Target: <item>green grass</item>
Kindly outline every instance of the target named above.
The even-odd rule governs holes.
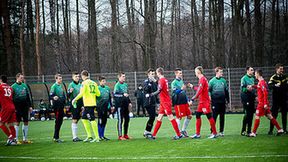
[[[263,117],[258,130],[258,136],[255,138],[242,137],[240,134],[242,115],[226,115],[225,130],[225,137],[220,137],[216,139],[207,139],[209,132],[208,120],[202,115],[202,124],[201,139],[191,139],[187,138],[176,141],[170,139],[175,134],[170,123],[167,118],[163,118],[163,123],[155,141],[151,141],[144,139],[142,135],[147,118],[135,118],[131,119],[130,124],[129,134],[134,139],[127,141],[117,141],[116,120],[108,120],[106,132],[106,136],[113,140],[97,143],[73,143],[71,138],[71,120],[65,120],[63,124],[60,136],[66,141],[62,144],[52,143],[52,138],[54,125],[54,121],[36,121],[30,122],[29,133],[29,138],[35,143],[27,145],[21,145],[13,147],[4,146],[6,138],[2,132],[0,134],[0,161],[92,161],[96,160],[107,161],[111,160],[116,161],[125,161],[129,160],[138,161],[190,161],[194,160],[199,161],[270,161],[287,161],[288,155],[288,135],[278,136],[269,136],[267,133],[269,126],[269,121]],[[195,133],[195,118],[194,116],[189,126],[188,133]],[[78,133],[81,138],[85,139],[85,133],[81,122],[80,121]]]

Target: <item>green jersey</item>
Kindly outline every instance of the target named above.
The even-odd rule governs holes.
[[[58,96],[59,98],[58,100],[64,103],[65,103],[65,99],[66,99],[64,90],[63,89],[61,84],[55,83],[51,86],[50,91],[50,97],[53,98],[54,96]]]
[[[114,103],[115,107],[127,107],[128,109],[128,103],[131,102],[129,98],[130,97],[126,97],[125,98],[124,93],[128,93],[128,87],[127,83],[122,83],[118,81],[116,84],[115,84],[113,93],[114,97]]]
[[[248,91],[247,86],[249,85],[254,86],[255,84],[255,80],[254,76],[250,76],[246,74],[247,75],[244,75],[241,79],[241,97],[242,101],[244,101],[245,102],[254,100],[256,96],[256,91],[254,88],[252,91]]]
[[[97,98],[97,106],[103,107],[101,106],[107,106],[109,109],[112,105],[111,100],[110,88],[107,86],[105,85],[101,86],[102,85],[98,86],[98,88],[100,92],[100,96],[98,97]]]
[[[115,84],[114,89],[114,94],[122,94],[123,96],[124,93],[128,93],[128,87],[127,83],[120,83],[119,81]]]
[[[31,106],[30,95],[28,86],[24,83],[19,83],[15,82],[11,87],[12,87],[14,93],[13,94],[13,102],[18,103],[26,102],[30,106]]]
[[[227,83],[225,79],[221,77],[220,78],[214,77],[209,81],[209,91],[212,101],[212,103],[225,103],[225,101],[229,101],[229,95]]]
[[[68,89],[67,96],[69,96],[69,98],[71,101],[80,93],[81,83],[79,82],[77,83],[73,81],[69,84]],[[72,89],[73,87],[73,90],[71,94],[70,91]]]
[[[188,101],[187,97],[186,92],[185,90],[182,90],[182,88],[184,85],[184,83],[182,79],[176,78],[176,80],[175,78],[171,84],[172,94],[172,101],[173,105],[175,105],[186,104]]]
[[[39,110],[47,110],[48,109],[48,105],[46,103],[42,103],[41,105],[41,102],[38,106]]]

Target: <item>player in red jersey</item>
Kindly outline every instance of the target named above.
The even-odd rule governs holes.
[[[13,91],[11,87],[7,84],[7,77],[5,76],[1,76],[0,81],[0,105],[1,109],[0,114],[0,127],[5,134],[6,134],[8,138],[6,146],[7,145],[17,145],[17,141],[15,140],[16,134],[14,126],[14,122],[16,122],[16,116],[15,107],[13,103]]]
[[[257,106],[255,119],[253,131],[247,136],[252,137],[256,137],[257,128],[259,127],[260,121],[260,117],[264,116],[265,115],[278,130],[277,135],[284,133],[283,129],[281,129],[278,123],[275,118],[271,115],[268,98],[268,88],[267,84],[262,76],[263,74],[262,70],[258,69],[255,72],[255,76],[258,81],[259,81],[257,87],[258,104]]]
[[[215,138],[217,137],[217,133],[214,119],[213,119],[211,110],[210,105],[209,89],[208,82],[204,75],[203,74],[203,68],[200,66],[199,66],[195,68],[195,76],[199,78],[198,87],[194,87],[192,84],[188,84],[192,89],[197,90],[195,95],[192,98],[189,104],[192,105],[193,101],[198,98],[199,98],[198,109],[197,107],[196,114],[196,134],[190,137],[192,138],[200,138],[201,120],[201,115],[205,113],[209,121],[212,130],[212,134],[207,138]]]
[[[172,103],[169,92],[168,82],[166,78],[163,76],[164,72],[163,68],[157,68],[156,73],[159,79],[158,82],[158,90],[150,94],[146,94],[145,97],[148,97],[153,96],[159,94],[160,100],[160,106],[156,124],[152,136],[146,136],[150,139],[155,139],[156,136],[159,129],[160,129],[164,115],[165,114],[167,115],[173,127],[175,132],[176,132],[176,136],[173,137],[174,140],[178,140],[178,139],[182,138],[182,136],[179,129],[176,121],[172,113]]]

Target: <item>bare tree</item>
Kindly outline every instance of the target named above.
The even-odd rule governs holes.
[[[25,76],[25,58],[24,43],[24,29],[25,13],[25,0],[23,0],[21,3],[21,12],[20,27],[20,41],[19,39],[20,43],[20,57],[21,71]]]
[[[3,16],[3,20],[4,24],[3,26],[4,34],[3,32],[4,40],[4,44],[7,61],[7,75],[14,75],[15,71],[14,64],[15,63],[14,61],[12,49],[12,38],[11,29],[10,20],[8,4],[8,0],[3,0],[1,1],[0,2],[0,9],[1,7],[0,14],[2,18]]]
[[[39,47],[39,41],[40,25],[40,14],[39,7],[40,9],[39,4],[39,0],[36,0],[35,6],[36,10],[36,45],[35,43],[36,50],[37,66],[37,74],[38,76],[42,75],[42,70],[41,59]]]
[[[255,62],[256,66],[261,66],[263,63],[263,42],[262,27],[262,23],[261,6],[261,0],[256,0],[254,1],[255,15],[254,13],[255,21],[254,33],[255,35],[255,56],[257,60],[257,62]]]

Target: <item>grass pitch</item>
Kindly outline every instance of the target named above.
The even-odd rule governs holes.
[[[29,131],[29,139],[33,141],[33,144],[29,144],[9,147],[4,146],[6,139],[5,135],[1,131],[0,136],[0,161],[62,161],[132,161],[223,161],[287,161],[288,157],[288,135],[278,136],[271,136],[267,135],[269,127],[269,121],[265,117],[261,118],[260,126],[258,130],[258,134],[256,138],[251,138],[240,136],[241,125],[242,121],[242,115],[226,115],[225,128],[225,137],[219,137],[215,139],[207,139],[210,131],[208,121],[206,116],[202,116],[202,120],[201,139],[193,139],[187,138],[175,141],[171,140],[175,133],[174,132],[172,126],[168,119],[164,118],[156,140],[152,141],[144,139],[142,135],[146,124],[147,118],[132,118],[130,121],[129,134],[133,139],[125,141],[117,141],[116,119],[108,119],[106,134],[111,140],[98,143],[86,143],[80,142],[76,143],[72,143],[71,120],[65,120],[62,126],[60,134],[60,138],[66,140],[60,144],[52,142],[54,126],[54,121],[34,121],[30,122]],[[189,135],[195,134],[195,115],[192,119],[188,128]],[[78,123],[78,134],[80,138],[84,139],[86,135],[82,123]],[[23,137],[21,131],[19,137]],[[217,130],[219,128],[217,120]]]

